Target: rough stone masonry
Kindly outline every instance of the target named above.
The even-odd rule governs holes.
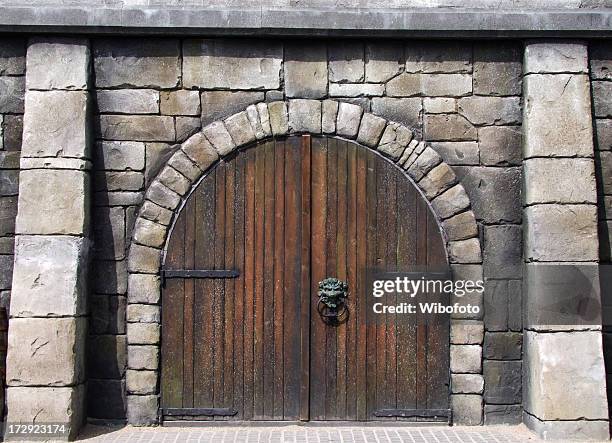
[[[610,49],[599,41],[485,40],[389,39],[250,39],[177,37],[113,38],[93,35],[0,37],[0,277],[3,305],[10,305],[9,346],[6,377],[8,421],[67,421],[76,429],[85,421],[127,421],[136,424],[156,424],[159,389],[160,291],[159,254],[182,197],[209,165],[244,142],[289,132],[334,134],[374,148],[381,143],[391,159],[414,138],[420,162],[409,173],[429,199],[458,182],[465,193],[448,193],[435,209],[440,211],[464,211],[444,221],[443,230],[455,240],[448,252],[472,258],[451,265],[455,279],[485,279],[484,298],[472,302],[485,308],[481,316],[454,319],[450,342],[454,423],[477,425],[525,422],[543,437],[607,438],[608,413],[601,327],[540,330],[524,320],[523,306],[538,302],[537,288],[522,285],[524,274],[542,263],[596,263],[609,257],[607,184],[611,172],[607,162],[612,132]],[[547,375],[561,366],[569,368],[561,377]]]

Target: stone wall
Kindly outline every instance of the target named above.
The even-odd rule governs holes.
[[[602,282],[607,283],[608,287],[602,285],[602,303],[605,307],[603,321],[603,334],[604,356],[606,360],[606,365],[609,409],[612,381],[612,319],[610,315],[612,304],[612,280],[609,276],[612,270],[612,206],[612,50],[609,44],[594,42],[590,46],[590,71],[594,121],[596,174],[598,191],[598,204],[600,259],[602,265]]]
[[[9,303],[13,266],[13,258],[15,223],[15,219],[17,212],[17,199],[19,183],[19,164],[23,125],[25,74],[26,38],[0,38],[0,307],[8,308]]]
[[[92,42],[97,112],[94,151],[94,289],[90,297],[91,317],[89,348],[89,417],[104,419],[124,418],[124,377],[133,370],[157,369],[156,347],[126,336],[126,323],[143,320],[137,313],[126,309],[126,253],[134,218],[144,190],[179,143],[208,123],[231,115],[256,102],[301,98],[331,98],[360,105],[367,111],[407,125],[430,144],[456,172],[470,196],[484,249],[484,264],[464,265],[455,269],[467,278],[487,277],[485,332],[481,327],[469,337],[469,344],[484,344],[484,364],[476,363],[473,374],[452,377],[460,394],[462,383],[470,386],[468,393],[484,391],[484,408],[479,395],[459,396],[472,424],[520,421],[521,383],[520,285],[521,223],[521,45],[517,43],[390,41],[377,43],[356,41],[262,40],[97,39]],[[127,362],[126,342],[138,345],[142,352]],[[466,344],[460,335],[453,337],[453,344]],[[158,308],[149,315],[159,317]],[[464,319],[467,327],[473,319]]]

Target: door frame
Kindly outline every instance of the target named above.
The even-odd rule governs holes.
[[[128,304],[158,304],[161,289],[160,270],[170,227],[192,191],[199,183],[203,174],[217,163],[220,151],[222,157],[264,139],[309,133],[313,135],[324,135],[353,141],[384,156],[399,167],[409,163],[413,164],[425,153],[431,156],[432,149],[425,143],[416,141],[408,142],[412,137],[410,129],[372,114],[354,111],[359,106],[330,100],[309,100],[316,105],[309,108],[312,112],[324,113],[323,117],[314,118],[307,113],[288,113],[292,101],[255,104],[257,122],[251,123],[257,132],[252,138],[236,137],[239,142],[228,147],[222,143],[228,139],[211,139],[213,144],[200,132],[188,138],[166,163],[165,168],[176,169],[193,183],[188,191],[172,191],[166,184],[162,172],[148,186],[145,197],[149,204],[141,208],[135,221],[128,256]],[[425,196],[430,204],[434,198],[451,190],[456,198],[468,202],[459,212],[470,211],[469,197],[447,164],[440,160],[425,172],[425,178],[417,181],[406,175]],[[158,424],[159,384],[145,392],[127,379],[128,422],[132,424]],[[481,244],[478,237],[467,239],[449,237],[442,222],[441,228],[447,244],[451,267],[478,274],[482,272]],[[149,372],[159,377],[159,361],[160,325],[156,322],[147,324],[152,331],[149,339],[143,342],[128,342],[127,356],[141,356],[146,349],[149,362],[146,367],[130,368]],[[482,408],[482,392],[459,393],[451,390],[451,408],[469,402],[471,409]],[[451,330],[456,331],[469,329],[483,324],[481,317],[464,320],[451,319]],[[454,357],[460,354],[462,349],[482,348],[482,343],[451,343],[450,370],[455,366]],[[152,220],[157,223],[160,234],[165,240],[162,247],[146,239]],[[482,424],[482,416],[461,414],[461,410],[454,410],[454,417],[462,424]],[[366,126],[366,116],[369,121],[383,122],[380,131],[372,139],[369,131],[362,136],[360,127]],[[169,212],[171,220],[153,218],[150,207],[162,207],[162,212]],[[332,128],[317,126],[316,121],[328,121],[330,111],[337,122]],[[220,119],[206,128],[221,128],[227,134],[228,129]],[[413,153],[408,156],[397,151],[398,143],[408,148]],[[438,173],[438,180],[428,180],[428,175],[435,168]],[[128,336],[137,324],[142,328],[142,323],[127,323]],[[477,361],[472,362],[474,366],[482,367],[481,350]],[[474,302],[482,309],[482,298]],[[356,115],[358,119],[349,121],[343,120]],[[384,128],[385,136],[380,138]]]

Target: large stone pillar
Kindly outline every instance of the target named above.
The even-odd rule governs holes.
[[[605,439],[609,438],[605,375],[602,346],[598,276],[597,196],[596,192],[590,91],[589,86],[587,44],[582,42],[527,42],[524,61],[524,191],[523,195],[525,230],[524,255],[526,263],[524,321],[524,422],[545,439]]]
[[[56,422],[69,424],[73,437],[84,420],[85,371],[84,366],[84,347],[87,323],[86,278],[89,243],[90,136],[88,112],[90,51],[87,39],[55,38],[33,38],[28,46],[23,142],[21,164],[12,295],[10,311],[7,369],[7,422],[43,423]]]

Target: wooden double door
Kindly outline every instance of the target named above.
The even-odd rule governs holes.
[[[427,420],[444,417],[448,410],[449,342],[448,323],[422,324],[415,316],[373,314],[372,293],[366,282],[372,271],[408,271],[417,266],[434,268],[447,263],[440,230],[424,199],[397,167],[365,147],[334,138],[302,136],[269,141],[220,162],[192,193],[172,229],[163,268],[161,380],[161,406],[164,419],[231,420]],[[331,276],[348,282],[348,320],[338,325],[327,325],[317,312],[317,282]]]

